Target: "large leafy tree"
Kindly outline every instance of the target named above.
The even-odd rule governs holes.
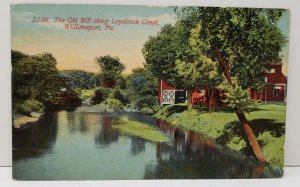
[[[268,64],[278,62],[280,59],[279,53],[286,41],[285,37],[277,26],[279,20],[284,11],[272,9],[255,9],[251,8],[245,9],[238,8],[192,7],[185,7],[176,10],[180,20],[193,27],[200,25],[200,29],[198,33],[199,43],[201,53],[206,56],[217,62],[226,81],[220,86],[226,93],[229,104],[236,112],[237,116],[242,124],[249,141],[258,160],[264,162],[265,158],[249,124],[243,112],[249,112],[253,107],[253,103],[250,99],[247,89],[262,85],[262,77],[260,76],[265,70]]]
[[[65,107],[74,105],[79,105],[81,102],[76,93],[66,85],[65,81],[59,76],[59,73],[56,67],[56,60],[51,53],[42,53],[35,55],[29,55],[16,51],[11,51],[12,63],[12,96],[13,102],[18,102],[23,101],[28,99],[32,100],[36,100],[42,102],[46,107],[57,106]]]
[[[165,25],[157,35],[158,36],[150,36],[148,40],[144,45],[144,47],[142,50],[145,60],[150,71],[157,77],[161,79],[168,80],[172,83],[174,84],[175,80],[174,80],[176,73],[173,68],[174,66],[175,68],[176,52],[176,48],[179,47],[175,45],[173,36],[175,35],[174,28],[170,25]]]
[[[178,74],[182,76],[186,80],[186,84],[191,84],[191,86],[195,86],[200,89],[205,89],[206,95],[205,93],[208,111],[209,113],[211,110],[213,97],[216,91],[216,89],[224,79],[224,77],[218,73],[218,66],[217,62],[208,57],[201,52],[205,46],[201,45],[203,44],[199,39],[198,35],[200,31],[201,27],[199,24],[196,27],[190,30],[189,46],[190,50],[189,51],[189,59],[180,58],[183,60],[176,60],[176,67]]]
[[[187,75],[178,73],[178,69],[176,67],[179,62],[178,59],[186,60],[190,59],[189,51],[190,53],[189,40],[190,35],[188,29],[187,31],[183,22],[177,22],[175,26],[169,25],[165,25],[157,35],[149,38],[149,40],[145,43],[142,51],[148,68],[153,74],[155,76],[158,78],[168,82],[171,85],[176,87],[180,89],[184,89],[188,91],[188,102],[191,107],[191,96],[192,92],[195,88],[197,86],[195,81],[191,81],[184,78]]]
[[[97,57],[95,59],[96,63],[99,67],[100,68],[100,72],[102,75],[104,80],[112,80],[116,81],[121,75],[122,71],[125,69],[125,65],[122,63],[118,57],[112,57],[109,55],[105,56],[103,56]]]
[[[47,53],[43,53],[36,55],[27,55],[17,51],[12,51],[12,90],[13,98],[22,99],[33,99],[38,100],[44,103],[52,103],[56,97],[57,93],[59,92],[62,87],[64,83],[58,75],[58,71],[56,67],[56,60],[51,54]]]

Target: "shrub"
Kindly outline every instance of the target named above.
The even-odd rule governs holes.
[[[107,99],[106,102],[107,100],[107,104],[110,109],[117,110],[122,110],[123,106],[123,105],[119,100],[115,99]]]
[[[157,106],[158,105],[157,102],[157,98],[151,95],[145,95],[147,96],[142,96],[136,99],[133,103],[134,107],[140,110],[144,108],[148,108],[154,112],[156,112]]]
[[[30,115],[32,111],[33,112],[42,112],[44,109],[44,105],[40,102],[35,100],[29,99],[31,100],[26,100],[20,103],[16,104],[15,108],[16,110],[16,112],[26,115]]]
[[[95,90],[95,94],[93,98],[94,103],[100,103],[106,99],[108,98],[109,93],[111,90],[110,88],[106,88],[100,87]]]
[[[83,94],[82,93],[82,90],[79,88],[75,88],[74,91],[79,95]]]
[[[108,98],[111,99],[116,99],[120,101],[124,106],[127,102],[128,104],[128,99],[123,95],[119,89],[113,89],[111,93],[110,92]]]

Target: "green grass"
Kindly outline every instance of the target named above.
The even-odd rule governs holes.
[[[121,133],[125,134],[134,135],[142,138],[148,140],[155,142],[167,142],[170,140],[169,139],[153,127],[144,123],[132,120],[126,117],[122,117],[124,118],[120,118],[117,120],[115,125],[112,125],[112,128],[115,129],[119,130]]]
[[[95,93],[95,89],[91,89],[87,90],[82,90],[81,92],[81,96],[86,97],[93,97]]]
[[[13,104],[13,106],[14,112],[17,113],[24,115],[30,116],[31,114],[31,112],[39,112],[39,113],[43,112],[44,108],[44,105],[40,102],[36,100],[31,99],[20,102],[16,103]]]
[[[246,145],[247,140],[244,134],[243,128],[240,124],[236,115],[233,111],[224,111],[226,110],[214,111],[209,113],[202,109],[186,110],[188,106],[180,104],[182,105],[170,105],[163,108],[156,113],[154,117],[165,120],[174,125],[186,129],[192,130],[207,135],[215,140],[219,143],[224,145],[234,150],[239,151],[245,154],[249,154],[250,147]],[[268,104],[258,104],[258,109],[250,114],[245,114],[250,123],[253,131],[257,138],[268,161],[280,167],[283,167],[283,157],[284,153],[283,148],[285,133],[285,124],[286,106],[284,105]]]
[[[273,122],[285,123],[286,110],[286,106],[285,105],[273,104],[259,104],[258,107],[259,110],[252,112],[251,113],[247,115],[248,120],[261,119],[271,119],[275,121]]]
[[[89,100],[95,96],[95,90],[97,89],[87,89],[85,90],[81,90],[80,93],[80,98],[84,100]]]

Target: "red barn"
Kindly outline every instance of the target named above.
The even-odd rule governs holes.
[[[259,92],[253,89],[249,89],[251,97],[256,101],[267,102],[285,102],[286,96],[287,85],[287,81],[286,77],[282,74],[282,64],[273,64],[269,66],[269,70],[263,75],[267,84],[266,89],[261,92]],[[185,90],[179,90],[172,86],[165,81],[161,80],[159,82],[159,87],[158,96],[160,105],[167,104],[182,103],[186,102],[186,98],[187,94]],[[192,104],[198,104],[205,103],[205,90],[194,89],[196,90],[192,94]],[[222,97],[221,93],[218,91],[216,91],[214,97],[214,103],[217,99]]]
[[[166,104],[182,103],[186,102],[187,96],[187,92],[184,90],[179,90],[172,86],[167,83],[166,81],[160,80],[159,83],[159,87],[158,94],[159,102],[161,105]],[[194,92],[192,94],[192,103],[194,104],[198,104],[205,103],[205,90],[200,90],[196,88]],[[216,92],[217,94],[220,92]]]
[[[175,102],[176,98],[179,98],[179,92],[182,100],[182,101],[178,103],[180,103],[185,102],[186,98],[186,91],[182,90],[177,90],[176,87],[171,86],[165,81],[161,80],[159,81],[159,85],[158,94],[159,102],[161,105],[166,104],[172,104],[177,103],[179,102]]]
[[[262,92],[256,92],[258,91],[252,89],[250,90],[251,96],[254,100],[264,102],[285,102],[286,100],[287,86],[287,78],[283,75],[282,70],[282,65],[280,64],[271,64],[273,65],[269,65],[268,70],[263,76],[265,77],[266,87]]]

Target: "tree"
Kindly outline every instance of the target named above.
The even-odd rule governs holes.
[[[109,55],[105,56],[96,57],[95,60],[97,64],[100,68],[100,71],[102,75],[103,81],[117,81],[119,77],[120,77],[122,72],[125,68],[125,66],[120,60],[118,57],[112,57]]]
[[[185,30],[185,27],[182,22],[177,22],[175,26],[165,25],[158,34],[154,37],[149,37],[149,39],[144,45],[142,52],[144,56],[147,66],[153,75],[160,79],[167,81],[171,85],[176,87],[179,89],[184,89],[188,91],[187,97],[189,108],[191,108],[192,100],[192,92],[196,86],[195,82],[190,80],[184,79],[183,74],[179,74],[178,71],[176,62],[178,59],[182,59],[188,61],[190,48],[188,44],[189,40],[189,31]]]
[[[64,70],[59,72],[60,78],[61,76],[72,89],[78,89],[76,88],[83,89],[87,89],[94,88],[96,85],[96,78],[94,74],[92,73],[81,70]]]
[[[201,27],[198,36],[201,46],[201,53],[213,60],[218,62],[219,68],[224,76],[226,81],[221,86],[227,94],[229,105],[235,110],[236,114],[244,129],[254,153],[259,161],[265,162],[265,158],[257,141],[249,123],[245,117],[244,112],[250,112],[253,107],[253,103],[249,98],[248,89],[253,87],[262,83],[260,75],[265,71],[268,64],[280,61],[279,53],[286,42],[285,38],[280,30],[277,26],[277,24],[284,10],[266,9],[255,9],[251,8],[245,9],[238,8],[190,7],[185,7],[180,9],[176,9],[180,20],[195,28],[198,23]]]
[[[56,67],[56,61],[52,54],[48,53],[43,53],[36,55],[27,55],[17,51],[12,51],[11,55],[12,57],[12,94],[14,102],[18,102],[26,100],[40,101],[47,106],[54,105],[75,105],[80,104],[80,100],[74,91],[67,86],[64,81],[59,75],[58,71]]]
[[[47,53],[43,53],[36,55],[31,56],[23,54],[18,52],[12,51],[12,90],[14,98],[25,99],[31,99],[38,100],[44,103],[50,103],[54,100],[55,96],[60,90],[63,84],[62,81],[58,75],[58,71],[56,68],[56,60],[51,54]]]
[[[148,70],[147,66],[143,68],[137,68],[132,70],[132,75],[131,73],[128,77],[128,86],[131,91],[131,101],[134,106],[135,107],[140,109],[144,107],[148,107],[154,112],[156,111],[155,106],[157,105],[158,79]]]
[[[198,34],[200,30],[200,25],[198,25],[190,31],[191,35],[189,39],[190,51],[189,56],[192,56],[187,60],[176,60],[176,68],[180,76],[182,76],[187,83],[192,84],[189,86],[195,86],[200,89],[205,89],[206,93],[206,99],[208,112],[212,111],[211,110],[212,104],[212,100],[216,90],[216,87],[220,85],[223,80],[223,76],[218,73],[218,66],[217,62],[206,56],[202,54],[201,50],[204,46],[201,45],[201,41],[199,41]]]

